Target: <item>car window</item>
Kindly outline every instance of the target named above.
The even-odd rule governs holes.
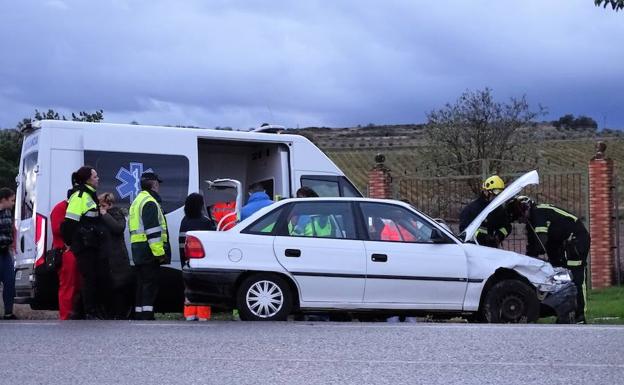
[[[381,241],[419,243],[432,243],[432,234],[434,227],[421,217],[403,207],[389,204],[373,203],[362,203],[360,205],[370,240]]]
[[[311,201],[307,202],[295,203],[293,208],[287,217],[287,234],[283,235],[299,237],[332,238],[337,239],[356,239],[355,225],[350,202],[343,202]]]
[[[241,232],[246,233],[262,235],[272,235],[275,229],[276,224],[285,206],[282,206],[272,211],[256,221]]]

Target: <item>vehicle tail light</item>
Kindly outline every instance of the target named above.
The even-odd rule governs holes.
[[[35,241],[36,249],[35,264],[34,262],[35,267],[42,265],[45,261],[44,257],[46,250],[46,232],[47,218],[42,215],[37,213],[36,215],[35,228]]]
[[[205,257],[205,253],[202,245],[199,239],[193,236],[186,236],[185,249],[185,255],[186,259],[200,259]]]

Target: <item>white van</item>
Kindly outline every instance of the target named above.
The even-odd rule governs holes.
[[[278,198],[293,197],[300,186],[309,186],[321,196],[357,197],[362,196],[338,167],[318,148],[303,136],[260,132],[248,132],[153,126],[44,120],[36,122],[25,130],[19,172],[15,216],[16,234],[16,303],[30,303],[32,309],[57,309],[56,278],[39,274],[37,267],[43,264],[45,252],[51,248],[52,238],[49,215],[53,207],[66,197],[72,172],[86,164],[95,167],[100,178],[98,192],[113,192],[120,207],[128,208],[139,191],[139,178],[142,172],[150,170],[155,172],[164,180],[160,193],[167,219],[172,248],[172,263],[161,267],[161,289],[156,305],[158,311],[178,311],[182,308],[183,286],[177,239],[185,198],[191,192],[203,192],[208,206],[228,198],[212,191],[208,192],[209,186],[205,181],[226,178],[241,181],[243,192],[253,183],[262,183],[269,195]]]

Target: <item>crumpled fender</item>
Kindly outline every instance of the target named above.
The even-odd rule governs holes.
[[[556,291],[560,285],[555,284],[551,279],[558,271],[548,262],[514,252],[472,244],[463,244],[467,262],[467,269],[469,281],[464,302],[464,311],[471,311],[478,310],[482,292],[489,278],[493,276],[499,268],[511,270],[523,277],[535,287],[538,298],[541,302],[545,297],[546,293]]]

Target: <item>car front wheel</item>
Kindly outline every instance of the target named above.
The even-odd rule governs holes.
[[[520,323],[535,322],[539,317],[539,302],[535,290],[525,283],[518,280],[507,280],[496,283],[489,291],[486,296],[483,308],[483,317],[486,322],[493,323]]]
[[[285,321],[291,311],[292,305],[292,298],[290,288],[284,279],[276,275],[270,274],[256,274],[245,279],[239,287],[237,294],[237,304],[241,319],[247,321]]]

